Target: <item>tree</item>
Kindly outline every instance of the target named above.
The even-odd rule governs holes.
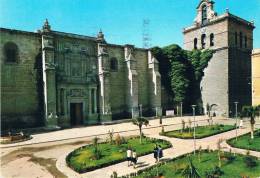
[[[193,164],[191,159],[189,156],[189,163],[185,169],[183,170],[182,175],[183,176],[186,178],[201,178],[197,169]]]
[[[142,117],[138,117],[138,118],[133,119],[133,124],[138,126],[139,130],[140,138],[140,143],[142,143],[142,129],[143,125],[147,126],[149,123],[149,122],[146,118]]]
[[[254,132],[255,118],[260,115],[259,112],[260,114],[260,106],[243,106],[241,116],[243,118],[250,118],[251,132],[251,139],[254,139]]]

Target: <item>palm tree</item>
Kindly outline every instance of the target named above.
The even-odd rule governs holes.
[[[260,106],[243,106],[241,116],[243,118],[250,118],[251,132],[251,139],[254,139],[254,129],[255,121],[255,117],[259,116],[260,110]]]
[[[189,163],[185,169],[183,170],[182,175],[183,176],[186,178],[201,178],[201,177],[198,172],[197,168],[193,165],[191,158],[189,156]]]
[[[139,128],[140,139],[140,143],[142,143],[142,129],[143,125],[147,126],[149,123],[149,122],[146,118],[142,117],[138,117],[138,118],[133,119],[133,124],[138,126]]]

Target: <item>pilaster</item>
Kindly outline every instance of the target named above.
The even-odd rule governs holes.
[[[125,48],[125,60],[127,67],[127,90],[128,88],[127,94],[127,98],[126,103],[128,110],[129,113],[131,113],[133,119],[134,118],[139,116],[138,103],[138,79],[137,66],[137,62],[135,58],[134,57],[134,46],[130,45],[126,45]]]
[[[58,116],[57,118],[56,103],[56,81],[55,77],[56,73],[55,71],[54,50],[54,46],[53,37],[51,34],[50,25],[49,25],[47,20],[46,19],[42,32],[42,54],[43,72],[44,92],[44,101],[45,121],[45,125],[49,127],[57,127],[57,122]]]
[[[98,67],[100,86],[100,118],[101,122],[110,121],[112,120],[111,106],[110,103],[110,75],[109,66],[110,68],[109,61],[109,56],[107,52],[107,45],[104,39],[104,36],[102,32],[100,31],[97,38],[98,46]]]
[[[157,117],[162,115],[161,100],[161,76],[159,72],[159,64],[156,58],[155,59],[152,55],[151,51],[148,51],[148,62],[149,66],[150,84],[150,92],[149,90],[150,97],[149,95],[150,100],[150,104],[151,108]]]

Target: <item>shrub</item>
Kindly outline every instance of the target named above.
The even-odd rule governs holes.
[[[208,178],[217,178],[221,177],[224,173],[221,169],[221,168],[217,166],[215,167],[211,170],[205,172],[205,177]]]
[[[244,158],[244,162],[248,168],[252,168],[257,166],[257,163],[255,158],[251,156],[247,156]]]
[[[233,154],[232,156],[232,153],[225,153],[225,158],[226,158],[228,163],[232,163],[236,158]]]
[[[113,144],[113,140],[114,132],[113,128],[111,132],[109,129],[108,134],[109,143],[112,144]]]
[[[115,138],[115,141],[116,145],[121,145],[122,141],[120,135],[118,133]]]

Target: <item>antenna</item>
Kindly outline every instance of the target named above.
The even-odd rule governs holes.
[[[143,32],[142,36],[143,44],[143,48],[147,48],[146,49],[151,47],[151,39],[149,31],[150,21],[149,19],[143,19]]]

